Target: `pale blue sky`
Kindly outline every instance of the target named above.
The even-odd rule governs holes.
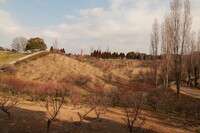
[[[169,9],[169,4],[170,0],[0,0],[0,46],[10,47],[13,38],[19,36],[23,36],[27,38],[34,37],[42,37],[50,48],[55,39],[58,39],[60,49],[61,48],[65,48],[68,53],[74,52],[79,53],[81,49],[84,49],[86,53],[89,53],[92,46],[96,49],[100,46],[104,51],[109,46],[111,51],[123,52],[136,51],[149,53],[149,43],[150,45],[149,37],[151,30],[151,26],[156,16],[161,23],[165,14]],[[199,29],[200,18],[199,16],[200,12],[199,8],[200,4],[200,0],[191,0],[193,19],[193,29]]]
[[[77,12],[81,9],[85,9],[99,7],[107,8],[109,4],[107,0],[8,0],[7,2],[3,3],[0,4],[0,9],[4,10],[10,13],[14,19],[18,20],[19,23],[25,26],[42,26],[53,25],[65,22],[70,23],[72,22],[70,21],[65,18],[66,14],[77,14]]]

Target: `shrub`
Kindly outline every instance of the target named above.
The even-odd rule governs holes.
[[[107,96],[104,89],[99,87],[97,87],[94,91],[93,89],[94,93],[91,97],[90,95],[89,103],[91,107],[92,106],[96,108],[94,110],[96,115],[96,116],[99,120],[101,114],[104,114],[106,112],[107,108],[110,104],[110,97]]]
[[[121,100],[124,110],[124,121],[128,128],[130,133],[133,133],[134,131],[134,127],[138,127],[142,125],[142,122],[139,121],[138,118],[141,113],[142,101],[142,96],[141,94],[129,91],[129,92],[124,93],[121,98]]]
[[[155,112],[156,110],[157,112],[157,110],[161,97],[162,94],[159,93],[161,92],[160,89],[156,89],[150,88],[147,90],[146,100],[146,104],[153,108]]]
[[[121,92],[120,91],[118,88],[112,88],[109,93],[108,96],[110,97],[112,106],[114,106],[119,105],[120,101]]]
[[[11,109],[17,104],[18,104],[19,100],[19,95],[16,94],[10,91],[6,93],[5,93],[1,96],[0,97],[0,109],[5,113],[8,115],[9,118],[11,115],[9,111]]]
[[[5,64],[1,66],[0,65],[0,70],[7,72],[9,72],[11,74],[15,74],[16,73],[16,69],[14,65],[12,64]]]
[[[79,86],[86,86],[87,83],[91,81],[91,78],[87,76],[79,75],[74,77],[76,78],[73,80],[75,80],[75,84]]]
[[[75,106],[79,104],[77,103],[80,103],[81,99],[81,94],[77,93],[79,92],[72,91],[69,98],[74,107],[77,107]]]

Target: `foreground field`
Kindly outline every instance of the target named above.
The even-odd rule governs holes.
[[[6,53],[0,53],[0,64],[11,63],[9,62],[16,61],[16,60],[21,58],[27,56],[27,54],[20,54]]]
[[[124,117],[122,108],[110,108],[105,112],[100,119],[96,119],[94,112],[91,112],[81,125],[78,121],[77,111],[84,112],[87,108],[79,106],[75,108],[71,105],[63,107],[57,118],[52,125],[51,130],[52,133],[111,133],[129,133],[123,119]],[[46,124],[48,112],[45,112],[45,108],[43,108],[40,104],[36,104],[32,102],[23,101],[11,111],[12,115],[9,119],[0,111],[0,132],[5,133],[9,132],[10,133],[40,133],[46,131]],[[138,129],[138,132],[143,133],[191,133],[197,131],[198,127],[185,124],[183,120],[177,117],[173,116],[170,117],[162,114],[157,113],[153,113],[153,111],[149,110],[145,110],[140,117],[141,119],[145,120],[143,125]],[[164,119],[167,117],[169,119]]]

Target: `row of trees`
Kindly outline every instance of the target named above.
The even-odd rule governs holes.
[[[158,71],[161,71],[160,75],[165,88],[168,86],[169,79],[170,80],[176,81],[177,95],[180,98],[180,84],[185,80],[187,80],[188,84],[191,84],[191,77],[195,77],[195,86],[197,87],[198,83],[196,82],[199,77],[200,65],[199,66],[200,60],[200,31],[197,37],[197,33],[191,30],[192,24],[191,9],[189,0],[184,0],[183,2],[180,0],[172,0],[170,7],[170,12],[166,14],[164,20],[160,26],[157,19],[153,22],[151,37],[151,54],[153,58],[151,66],[155,81],[155,87],[159,86],[158,85],[159,75]],[[159,59],[158,50],[159,52],[159,44],[161,44],[160,50],[162,55],[161,61],[157,59]]]
[[[52,52],[65,54],[66,53],[64,48],[62,49],[54,49],[53,46],[51,46],[50,51]]]
[[[98,50],[94,50],[91,54],[92,57],[94,57],[106,59],[126,59],[124,58],[129,59],[133,59],[146,60],[150,60],[154,58],[152,57],[154,56],[150,55],[144,53],[134,52],[130,52],[125,55],[125,53],[120,52],[122,53],[112,52],[114,53],[108,52],[103,52]],[[156,59],[161,59],[162,57],[161,55],[157,55],[158,58]],[[53,46],[51,49],[52,51]]]
[[[148,55],[144,53],[134,52],[130,52],[125,55],[125,53],[120,52],[122,53],[112,52],[114,53],[108,52],[103,52],[98,50],[94,50],[91,54],[92,57],[96,57],[106,59],[125,59],[123,58],[130,59],[134,59],[147,60],[152,59],[152,56],[150,55]],[[161,57],[162,56],[159,56],[159,60]]]
[[[126,58],[129,59],[133,59],[146,60],[151,60],[152,59],[152,55],[144,54],[146,53],[133,52],[129,52],[128,54],[127,52]],[[162,56],[159,56],[159,60],[161,57]]]
[[[12,45],[11,45],[13,50],[19,52],[24,52],[28,50],[34,51],[38,51],[45,50],[47,49],[47,45],[45,44],[44,40],[38,37],[34,38],[27,39],[24,37],[17,37],[12,40]]]
[[[110,53],[112,52],[103,52],[98,50],[94,50],[91,54],[91,56],[105,59],[112,59],[123,58],[121,59],[125,58],[125,54],[124,53],[120,53],[120,54],[116,52]]]
[[[58,46],[58,40],[56,38],[53,44],[54,45],[50,47],[50,51],[52,52],[64,54],[66,53],[64,47],[63,49],[59,49]]]

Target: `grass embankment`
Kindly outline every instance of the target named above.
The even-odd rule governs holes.
[[[105,83],[104,82],[104,75],[105,73],[103,72],[98,68],[92,66],[92,65],[85,63],[80,62],[71,58],[58,54],[49,54],[49,55],[37,59],[30,62],[26,64],[21,65],[16,69],[18,69],[16,75],[19,78],[25,78],[31,80],[43,82],[53,82],[55,83],[70,82],[79,86],[87,86],[87,85],[91,86],[92,83],[99,82],[99,84]]]
[[[81,58],[77,58],[77,60],[83,62],[93,65],[93,66],[101,69],[102,71],[107,72],[111,72],[111,73],[119,76],[124,79],[131,78],[135,78],[135,76],[139,74],[140,71],[147,71],[149,70],[148,61],[136,60],[129,60],[111,59],[105,59],[89,58],[79,57]]]
[[[20,65],[24,63],[26,63],[30,61],[32,61],[44,56],[48,55],[50,52],[46,51],[47,52],[42,52],[31,56],[27,58],[16,62],[15,64],[16,66]]]
[[[29,54],[21,54],[7,53],[0,53],[0,64],[4,64],[9,63],[16,60],[26,56]]]
[[[94,59],[90,58],[84,61],[78,59],[78,60],[63,55],[52,53],[47,53],[47,55],[39,58],[35,58],[34,56],[30,57],[35,59],[31,61],[28,57],[25,61],[15,63],[22,65],[18,65],[17,70],[16,77],[21,79],[25,79],[30,81],[34,81],[46,83],[48,82],[59,83],[71,83],[71,87],[80,91],[85,91],[82,93],[88,92],[87,91],[97,87],[102,88],[109,90],[113,88],[117,88],[120,85],[130,81],[135,78],[134,76],[138,74],[140,70],[146,71],[146,67],[142,66],[143,62],[136,60],[102,60]],[[35,55],[38,56],[40,55]]]

